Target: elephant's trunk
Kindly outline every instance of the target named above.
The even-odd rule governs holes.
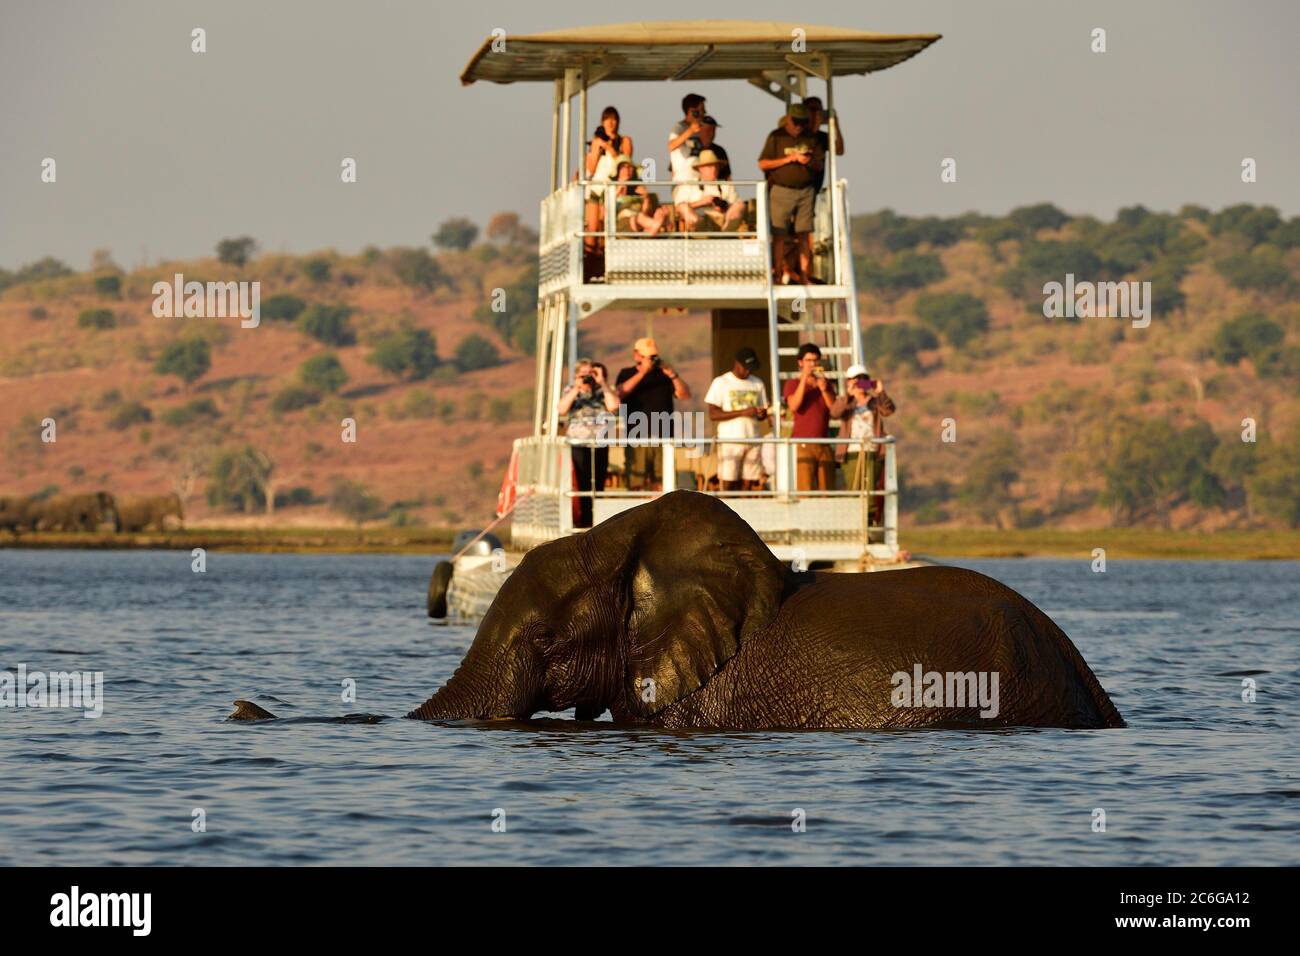
[[[410,718],[425,720],[454,719],[526,719],[540,708],[541,662],[526,638],[512,628],[502,625],[494,607],[486,616],[465,659],[450,680],[421,706],[405,715]]]

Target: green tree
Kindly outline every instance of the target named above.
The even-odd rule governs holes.
[[[335,511],[344,515],[358,525],[368,520],[373,520],[383,514],[384,509],[379,499],[371,493],[360,483],[339,478],[332,486],[328,499],[330,507]]]
[[[211,507],[240,509],[247,513],[252,513],[260,507],[265,507],[267,502],[267,489],[274,471],[274,464],[269,456],[249,444],[240,447],[224,450],[215,456],[209,470],[210,481],[207,490],[207,500]]]
[[[468,219],[461,217],[447,219],[442,223],[432,237],[433,244],[442,248],[461,250],[466,250],[473,245],[478,235],[478,227]]]
[[[1223,323],[1216,332],[1212,346],[1212,354],[1220,364],[1233,365],[1248,357],[1258,366],[1264,366],[1275,360],[1279,346],[1284,338],[1284,329],[1261,313],[1249,312]]]
[[[75,270],[55,258],[47,256],[32,263],[20,267],[14,275],[14,283],[19,283],[38,280],[58,278],[75,274]]]
[[[1258,467],[1246,480],[1251,510],[1265,516],[1281,520],[1292,528],[1300,527],[1300,431],[1285,441],[1261,448],[1262,454]]]
[[[472,371],[491,367],[500,364],[500,358],[497,348],[489,340],[475,333],[472,333],[458,344],[455,354],[455,360],[459,368],[465,371]]]
[[[96,276],[94,280],[94,286],[95,290],[98,294],[115,298],[119,297],[121,292],[121,278],[118,274],[109,273]]]
[[[406,376],[412,379],[422,379],[428,377],[439,364],[436,341],[431,333],[423,329],[405,328],[381,338],[376,344],[369,358],[370,362],[389,374],[400,377]]]
[[[915,309],[917,316],[955,347],[960,347],[987,330],[989,318],[983,300],[966,293],[924,293],[917,298]]]
[[[1205,508],[1222,503],[1226,493],[1211,469],[1211,461],[1218,442],[1208,423],[1201,421],[1182,429],[1164,419],[1121,422],[1115,429],[1115,442],[1104,467],[1105,485],[1100,497],[1101,503],[1111,508],[1118,521],[1129,523],[1152,515],[1167,525],[1172,508],[1184,501],[1191,500]]]
[[[1009,508],[1013,514],[1018,514],[1018,501],[1012,495],[1012,486],[1020,477],[1019,465],[1020,451],[1015,436],[1008,432],[999,432],[992,439],[978,447],[958,490],[958,500],[977,514],[981,520],[994,523],[997,528],[1003,528],[1002,513]]]
[[[332,353],[325,353],[310,358],[303,363],[299,371],[299,379],[305,387],[324,393],[336,393],[348,380],[348,376],[337,356]]]
[[[211,351],[209,343],[200,336],[193,336],[187,339],[175,342],[165,347],[155,364],[154,369],[158,374],[177,376],[188,386],[205,374],[211,368]]]
[[[1057,229],[1069,221],[1070,216],[1049,202],[1015,208],[1007,216],[1008,220],[1030,237],[1034,236],[1040,229]]]
[[[271,411],[277,414],[291,413],[319,403],[321,399],[320,393],[316,390],[298,385],[291,385],[286,386],[277,392],[270,404]]]
[[[331,263],[329,259],[322,257],[313,257],[306,260],[302,266],[304,273],[309,280],[318,284],[328,282],[331,275]]]
[[[431,291],[441,285],[451,285],[449,280],[436,259],[426,249],[395,249],[390,253],[392,267],[395,275],[403,284],[422,291]]]
[[[311,337],[328,345],[339,347],[349,346],[356,343],[356,334],[350,324],[351,308],[344,306],[335,306],[316,304],[306,311],[299,320],[299,328]]]
[[[1290,284],[1290,273],[1279,249],[1268,244],[1261,244],[1248,253],[1230,256],[1216,263],[1216,269],[1230,284],[1239,290],[1269,292],[1283,289]]]
[[[915,371],[921,371],[919,352],[938,348],[939,342],[936,336],[928,329],[912,323],[890,323],[870,325],[864,332],[864,347],[872,363],[879,363],[895,369],[909,367]]]
[[[219,241],[216,247],[217,256],[220,262],[238,267],[246,265],[257,245],[253,238],[245,236],[237,238],[229,238]]]

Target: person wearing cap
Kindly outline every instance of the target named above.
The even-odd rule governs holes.
[[[758,161],[767,178],[769,215],[773,236],[773,268],[779,284],[806,283],[810,280],[812,253],[811,239],[816,179],[824,163],[824,154],[816,139],[808,129],[808,111],[800,104],[790,104],[780,126],[768,135]],[[798,272],[790,273],[786,255],[792,242],[797,252]]]
[[[711,150],[705,149],[692,161],[701,183],[686,184],[673,190],[679,221],[686,232],[696,231],[702,223],[707,228],[729,231],[739,226],[745,209],[732,183],[718,181],[721,159]]]
[[[635,164],[629,157],[621,156],[614,161],[617,165],[617,182],[625,184],[617,187],[615,192],[616,224],[618,230],[628,232],[643,232],[652,237],[662,230],[670,211],[668,207],[658,205],[656,196],[643,185],[631,185],[638,180]]]
[[[878,466],[880,449],[870,440],[884,436],[883,419],[896,412],[896,405],[886,392],[882,380],[871,378],[864,365],[854,364],[846,372],[846,395],[836,399],[830,410],[831,416],[841,421],[840,435],[849,437],[852,441],[836,446],[836,458],[845,464],[847,487],[852,490],[876,490],[883,478],[883,472]],[[872,523],[879,524],[879,514],[883,514],[883,499],[876,497],[871,503]]]
[[[723,490],[762,490],[765,483],[765,473],[762,463],[761,444],[725,443],[725,439],[751,439],[759,436],[759,423],[768,417],[768,403],[764,383],[755,373],[759,367],[759,360],[754,348],[744,346],[736,352],[733,369],[713,379],[705,398],[711,421],[715,422],[717,445],[718,477]]]
[[[828,115],[823,106],[821,97],[806,97],[802,104],[807,108],[809,120],[808,128],[816,139],[823,155],[829,154],[830,146],[829,132],[821,129],[822,125],[827,121]],[[835,118],[836,122],[835,156],[843,156],[845,151],[838,113]],[[823,183],[825,168],[816,171],[815,191],[820,192]]]
[[[618,396],[625,406],[629,426],[634,427],[640,422],[642,433],[654,439],[670,439],[674,400],[688,400],[691,396],[690,389],[671,367],[661,361],[655,340],[648,337],[636,340],[633,350],[633,365],[620,370],[615,381]],[[661,453],[658,446],[638,445],[627,448],[628,488],[638,490],[658,490],[662,488],[662,475],[659,465]],[[655,434],[661,423],[667,423],[668,434]]]
[[[799,347],[797,355],[798,377],[787,380],[783,386],[783,394],[792,417],[791,438],[828,438],[831,411],[837,392],[821,366],[822,357],[820,348],[815,343],[804,343]],[[802,490],[834,490],[834,456],[829,444],[804,442],[796,445],[797,489]]]
[[[720,162],[718,173],[718,180],[730,180],[732,176],[728,153],[725,148],[716,142],[716,130],[722,126],[712,115],[706,115],[702,118],[700,131],[698,135],[701,145],[701,152],[711,149],[718,158]]]

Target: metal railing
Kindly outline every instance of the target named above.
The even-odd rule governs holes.
[[[697,491],[692,464],[718,445],[775,446],[774,473],[770,474],[771,487],[761,490],[702,489],[707,493],[727,501],[767,543],[806,548],[812,556],[853,557],[865,549],[880,557],[891,557],[897,550],[898,492],[894,437],[863,439],[844,437],[813,439],[769,436],[720,440],[717,436],[679,439],[610,437],[590,439],[536,436],[515,441],[518,457],[517,491],[520,502],[514,515],[512,534],[515,544],[527,547],[574,532],[573,501],[578,498],[592,499],[595,523],[654,497],[684,487]],[[661,450],[656,462],[660,487],[653,489],[614,488],[599,490],[577,490],[573,477],[572,452],[573,448],[656,447]],[[883,472],[883,488],[802,490],[797,487],[797,446],[802,445],[849,445],[851,460],[866,442],[876,451],[875,460]],[[681,483],[690,474],[690,484]]]
[[[576,180],[542,199],[539,241],[539,294],[546,295],[593,279],[604,284],[763,284],[767,279],[771,261],[768,191],[765,180],[687,181],[657,180]],[[717,223],[692,231],[662,229],[653,235],[620,227],[617,205],[619,190],[645,187],[658,203],[673,208],[673,191],[683,187],[721,185],[736,188],[739,201],[746,204],[743,229],[721,230]],[[818,256],[826,259],[822,277],[828,284],[839,284],[843,275],[844,237],[836,234],[847,217],[834,214],[843,198],[842,183],[825,190],[815,218],[813,244]],[[589,198],[602,202],[602,222],[599,230],[586,229],[586,208]],[[597,269],[584,268],[584,253],[597,259]],[[659,191],[668,190],[666,201]]]

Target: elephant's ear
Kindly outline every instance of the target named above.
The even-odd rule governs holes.
[[[634,528],[635,543],[623,573],[626,622],[624,715],[646,718],[698,689],[751,637],[769,626],[778,612],[785,584],[785,568],[757,535],[731,508],[711,496],[684,491],[671,493],[625,514],[640,521]]]

